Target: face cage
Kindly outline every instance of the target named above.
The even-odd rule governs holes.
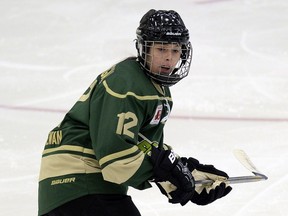
[[[151,78],[157,83],[164,86],[171,86],[175,84],[188,75],[190,68],[192,59],[192,55],[193,51],[190,41],[187,45],[182,44],[181,47],[181,53],[179,61],[177,62],[175,66],[171,71],[170,73],[152,72],[149,65],[153,64],[153,59],[151,59],[151,63],[149,60],[150,52],[151,47],[155,44],[159,44],[166,45],[170,43],[166,42],[162,42],[164,41],[159,42],[155,41],[144,41],[144,44],[138,44],[139,52],[140,57],[141,55],[140,63],[141,65],[144,69],[147,75]],[[175,42],[171,44],[180,44]]]

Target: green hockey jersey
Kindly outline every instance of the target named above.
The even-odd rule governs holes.
[[[155,84],[144,72],[135,58],[128,58],[99,75],[96,79],[65,116],[61,123],[49,133],[42,156],[39,180],[39,215],[43,215],[55,208],[69,201],[88,194],[126,194],[129,186],[142,190],[151,187],[148,180],[153,177],[152,166],[148,156],[136,146],[144,138],[158,144],[163,149],[163,128],[172,108],[172,101],[169,89]]]

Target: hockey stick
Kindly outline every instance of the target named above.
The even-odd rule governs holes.
[[[234,150],[234,154],[238,161],[251,172],[255,175],[251,176],[246,176],[232,177],[228,178],[226,182],[229,184],[245,183],[261,181],[269,179],[268,178],[268,177],[259,171],[256,167],[252,162],[246,153],[242,150],[236,149],[238,150]],[[208,184],[212,184],[213,182],[213,180],[208,180],[210,179],[206,180],[199,180],[194,183],[199,185],[199,184],[203,185]]]
[[[244,166],[251,172],[255,175],[251,176],[244,176],[234,177],[230,177],[225,181],[229,184],[233,184],[244,183],[255,182],[259,181],[266,180],[269,178],[266,176],[257,169],[248,156],[243,150],[237,149],[233,151],[235,156],[238,160]],[[138,143],[138,148],[145,153],[149,154],[151,150],[151,145],[153,145],[152,142],[143,135],[139,133],[139,135],[143,140],[144,141]],[[210,179],[205,179],[203,180],[199,180],[195,181],[196,186],[197,185],[202,185],[213,184],[214,181]]]

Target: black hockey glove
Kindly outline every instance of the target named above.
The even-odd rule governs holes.
[[[153,170],[154,172],[154,180],[159,188],[160,188],[161,192],[167,196],[166,190],[161,190],[164,188],[159,187],[159,183],[162,182],[168,181],[176,186],[177,190],[171,192],[171,199],[169,199],[169,202],[174,203],[179,203],[182,205],[184,205],[193,197],[195,184],[194,179],[188,167],[183,164],[180,159],[177,158],[173,151],[169,150],[159,150],[158,148],[152,147],[151,155],[151,159],[154,166]]]
[[[183,163],[187,163],[187,165],[192,174],[196,181],[197,180],[211,179],[215,182],[211,185],[200,185],[195,187],[195,192],[192,198],[191,199],[192,202],[198,205],[206,205],[215,201],[216,200],[225,196],[232,190],[232,187],[228,186],[224,181],[228,179],[229,177],[226,173],[222,171],[217,169],[212,165],[204,165],[199,163],[199,161],[193,158],[181,158],[183,162]]]

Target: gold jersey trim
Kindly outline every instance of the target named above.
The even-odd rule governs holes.
[[[100,173],[101,169],[98,161],[94,159],[73,154],[65,153],[61,154],[59,154],[49,155],[42,158],[41,164],[41,168],[40,172],[39,181],[45,180],[45,179],[54,177],[67,175],[70,174],[77,174],[84,173],[82,174],[95,173]],[[62,168],[65,167],[65,169]]]
[[[142,96],[138,95],[133,92],[128,91],[127,93],[123,94],[118,93],[113,91],[108,85],[105,79],[103,82],[103,86],[105,87],[106,91],[106,92],[115,97],[120,98],[122,99],[127,97],[128,96],[132,96],[139,100],[167,100],[172,101],[172,98],[170,97],[161,97],[157,95],[150,95]]]
[[[140,167],[143,162],[145,155],[141,150],[139,153],[131,157],[119,160],[114,161],[114,162],[108,165],[104,168],[102,169],[102,173],[104,180],[112,182],[117,184],[121,184],[125,182],[131,178],[137,171]]]
[[[122,151],[111,154],[106,156],[99,160],[99,162],[100,166],[101,166],[107,162],[114,160],[118,158],[124,157],[128,155],[132,154],[140,150],[139,149],[137,146],[134,146],[130,148]]]
[[[44,150],[42,155],[43,155],[56,152],[59,151],[73,151],[82,153],[91,155],[95,156],[94,150],[92,149],[85,148],[81,146],[67,145],[63,145],[55,148],[46,149]]]

